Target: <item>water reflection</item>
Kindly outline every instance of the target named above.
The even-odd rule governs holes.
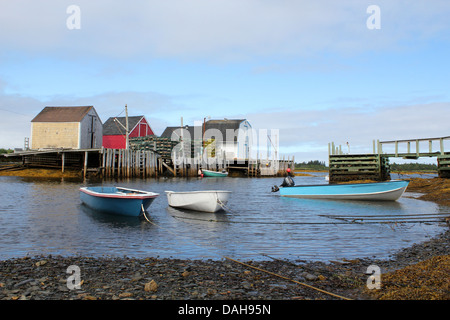
[[[132,228],[137,227],[143,225],[147,225],[147,223],[143,217],[132,217],[117,215],[112,215],[101,211],[97,211],[89,207],[80,202],[79,207],[80,212],[84,213],[87,218],[91,220],[87,223],[92,223],[96,225],[103,225],[108,228],[127,228],[125,227]]]

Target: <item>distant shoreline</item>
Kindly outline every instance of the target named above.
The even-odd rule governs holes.
[[[56,178],[82,178],[82,171],[80,170],[67,169],[63,172],[58,168],[19,168],[21,169],[5,170],[0,170],[0,176],[8,176],[31,177]],[[327,169],[295,169],[293,173],[297,176],[309,176],[309,173],[327,173],[330,171]],[[424,171],[392,171],[391,173],[408,175],[415,174],[437,174],[437,171],[422,170]]]
[[[22,169],[6,170],[0,171],[0,176],[13,176],[29,178],[82,178],[82,174],[81,170],[65,170],[63,173],[61,169],[34,168],[20,168]]]

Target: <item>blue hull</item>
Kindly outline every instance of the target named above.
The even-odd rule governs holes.
[[[90,187],[86,188],[80,188],[80,200],[86,205],[95,210],[117,215],[128,216],[132,216],[136,217],[142,214],[142,208],[147,209],[153,201],[159,194],[136,190],[112,187]]]
[[[306,185],[280,188],[280,196],[303,198],[328,199],[349,200],[371,200],[394,201],[401,197],[408,185],[410,181],[397,180],[393,181],[369,183],[316,185]]]

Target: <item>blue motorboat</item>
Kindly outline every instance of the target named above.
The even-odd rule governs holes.
[[[151,192],[125,188],[121,187],[104,187],[100,186],[98,187],[84,187],[80,188],[80,198],[83,203],[89,207],[96,210],[118,215],[131,216],[139,216],[148,208],[155,198],[160,194]]]
[[[302,198],[319,199],[350,200],[368,200],[391,201],[398,200],[404,193],[409,183],[407,180],[391,180],[391,181],[367,183],[335,184],[309,185],[299,185],[274,187],[273,191],[279,191],[281,196],[288,197]]]

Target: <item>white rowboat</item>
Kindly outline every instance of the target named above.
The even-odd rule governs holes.
[[[169,206],[177,208],[206,212],[216,212],[225,207],[228,201],[231,191],[215,190],[209,190],[205,191],[195,191],[183,192],[165,191],[167,195]]]

